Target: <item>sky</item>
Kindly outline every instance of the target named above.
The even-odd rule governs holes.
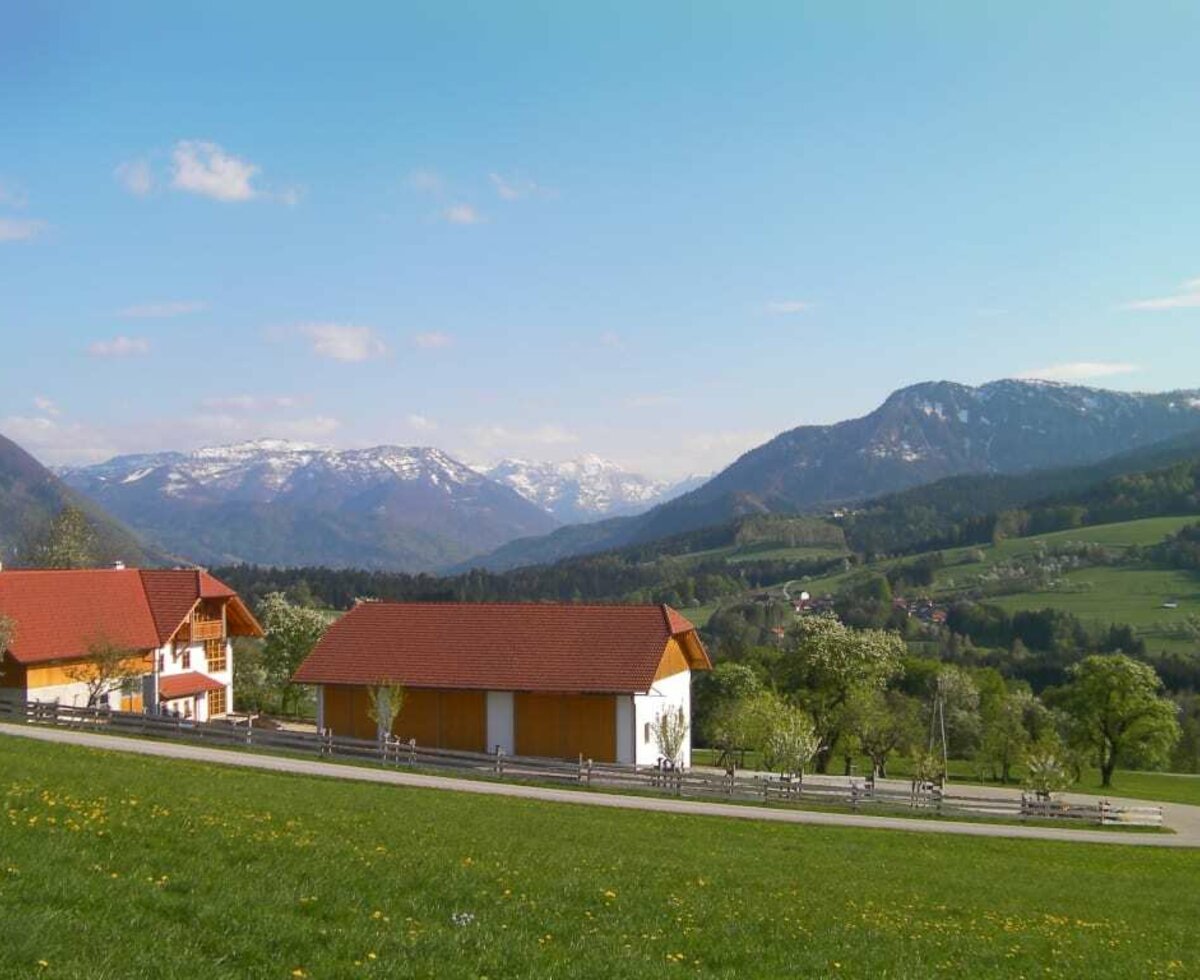
[[[1200,6],[1193,3],[453,3],[32,3],[6,4],[0,34],[0,431],[49,464],[76,464],[128,453],[279,437],[335,446],[436,445],[473,464],[508,456],[558,460],[595,452],[656,478],[708,473],[783,429],[862,415],[907,383],[1028,376],[1140,391],[1200,387]]]

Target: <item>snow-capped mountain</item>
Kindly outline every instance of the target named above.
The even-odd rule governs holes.
[[[628,471],[618,464],[593,454],[587,454],[572,460],[560,462],[538,462],[519,459],[505,459],[493,465],[479,468],[481,473],[508,486],[564,523],[588,522],[607,517],[640,513],[697,485],[697,477],[678,482],[659,481]]]
[[[280,440],[261,440],[188,452],[169,452],[118,457],[105,463],[63,471],[66,482],[170,552],[194,561],[213,564],[240,561],[274,564],[320,564],[425,570],[462,560],[512,539],[553,529],[555,519],[519,494],[434,448],[389,446],[341,451]]]

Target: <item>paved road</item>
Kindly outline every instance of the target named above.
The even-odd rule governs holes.
[[[1000,837],[1157,847],[1200,847],[1200,808],[1166,804],[1168,822],[1177,834],[1138,833],[888,817],[833,813],[578,791],[418,774],[269,755],[259,755],[180,743],[159,742],[65,730],[0,724],[0,735],[10,736],[146,755],[336,779],[530,799],[569,804],[786,823],[884,829],[928,833],[944,833],[985,837]]]

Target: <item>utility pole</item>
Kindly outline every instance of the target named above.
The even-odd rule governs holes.
[[[939,675],[937,679],[937,685],[931,712],[931,717],[929,741],[929,755],[933,755],[936,742],[940,740],[943,765],[941,783],[943,789],[948,779],[948,750],[945,727],[943,678]]]

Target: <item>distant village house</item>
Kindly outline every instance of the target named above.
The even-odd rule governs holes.
[[[406,690],[402,710],[391,731],[395,736],[429,746],[480,752],[502,750],[508,754],[654,765],[660,756],[652,725],[663,712],[682,710],[691,727],[691,672],[712,666],[692,624],[669,606],[419,603],[363,602],[333,624],[294,676],[294,682],[317,686],[318,725],[339,734],[373,739],[379,734],[370,714],[370,688],[386,683],[399,684]],[[690,736],[679,761],[690,766]]]

